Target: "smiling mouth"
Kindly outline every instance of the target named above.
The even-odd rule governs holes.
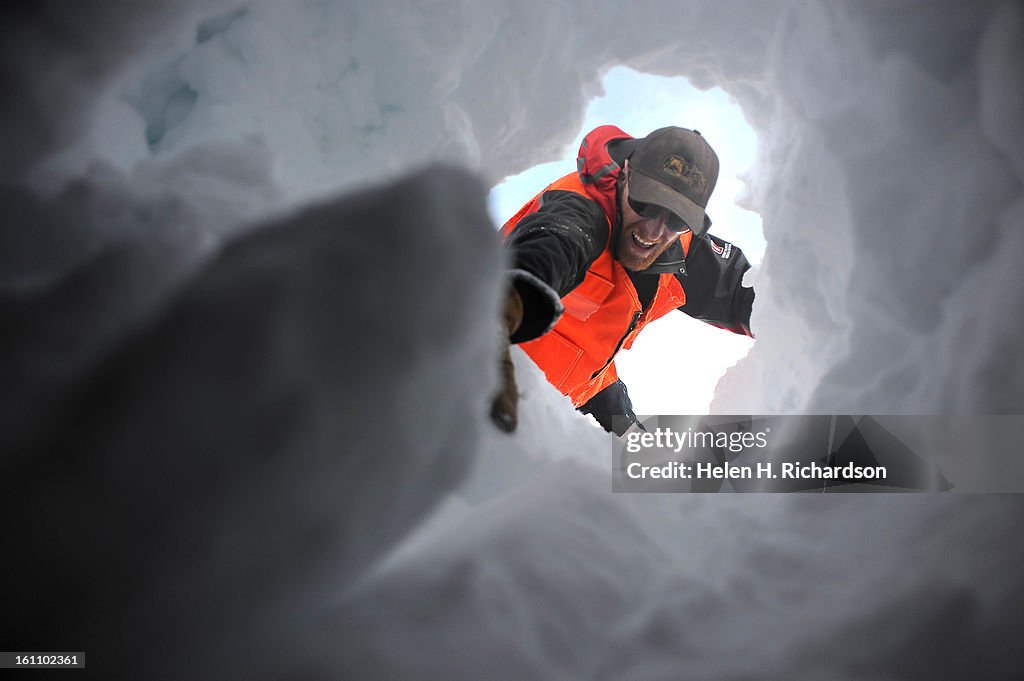
[[[644,240],[637,236],[636,232],[631,232],[632,239],[634,243],[640,248],[644,250],[648,250],[654,247],[657,243],[656,241],[650,242]]]

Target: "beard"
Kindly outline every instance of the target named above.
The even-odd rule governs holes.
[[[657,258],[674,242],[673,238],[658,242],[649,248],[645,248],[634,239],[633,235],[636,230],[636,222],[628,225],[622,225],[618,231],[613,247],[613,257],[627,270],[637,272],[645,270],[653,264]]]

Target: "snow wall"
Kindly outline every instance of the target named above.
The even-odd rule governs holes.
[[[486,233],[480,185],[454,171],[435,169],[382,193],[346,200],[332,196],[407,175],[436,159],[468,165],[491,182],[552,157],[573,134],[604,70],[616,64],[726,88],[740,103],[761,140],[746,202],[763,216],[768,249],[757,279],[753,353],[723,379],[713,408],[720,413],[1020,413],[1024,382],[1014,359],[1020,333],[1022,229],[1024,12],[1016,2],[857,2],[495,3],[483,2],[309,3],[45,3],[10,13],[3,29],[3,320],[5,489],[26,546],[12,570],[25,583],[60,583],[70,609],[35,608],[32,588],[11,593],[12,612],[35,614],[4,631],[45,648],[49,630],[101,650],[120,639],[140,651],[122,658],[127,678],[154,655],[169,677],[420,676],[446,678],[678,678],[857,678],[879,660],[890,675],[954,678],[1021,667],[1001,646],[1022,598],[1016,499],[847,499],[611,496],[607,483],[607,443],[553,394],[520,355],[524,419],[519,435],[504,439],[487,430],[483,397],[491,387],[487,311],[497,298],[500,256]],[[37,535],[77,517],[60,548]],[[257,641],[261,650],[236,669],[231,653]],[[434,519],[398,546],[394,541],[440,504]],[[859,653],[829,644],[853,638],[868,644]],[[340,291],[336,319],[320,290]],[[176,658],[174,644],[197,652],[195,662]],[[346,451],[337,471],[328,452]],[[364,566],[390,551],[371,574]]]
[[[760,161],[752,173],[747,204],[762,214],[770,248],[759,275],[755,351],[722,385],[713,410],[722,413],[1014,413],[1020,411],[1022,377],[1011,357],[1021,284],[1016,265],[1022,166],[1019,9],[1014,2],[930,2],[639,3],[627,11],[609,3],[402,3],[258,2],[129,6],[105,2],[83,15],[78,3],[48,12],[53,25],[20,34],[4,48],[18,96],[4,104],[5,176],[19,178],[48,152],[62,152],[31,174],[37,187],[51,188],[100,159],[108,173],[91,186],[133,193],[148,206],[172,199],[217,207],[215,223],[410,171],[428,160],[444,159],[470,165],[493,182],[553,156],[576,131],[588,98],[598,92],[602,71],[618,63],[655,74],[686,76],[699,86],[720,85],[736,98],[760,137]],[[167,170],[191,150],[190,168]]]

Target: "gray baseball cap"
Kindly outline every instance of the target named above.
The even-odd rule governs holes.
[[[697,235],[703,231],[706,206],[718,180],[719,160],[716,153],[698,131],[672,126],[668,126],[654,131],[641,140],[629,158],[629,194],[631,200],[658,205],[681,217]]]

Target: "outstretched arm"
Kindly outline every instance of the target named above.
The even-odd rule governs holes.
[[[678,275],[686,294],[686,303],[679,309],[692,317],[739,334],[753,336],[749,326],[754,294],[754,289],[742,285],[743,276],[750,267],[748,260],[737,246],[706,233],[701,240],[692,245],[686,259],[686,275]]]
[[[573,192],[552,189],[537,198],[539,208],[521,219],[506,236],[505,242],[511,253],[512,264],[511,281],[525,305],[522,325],[512,339],[513,344],[530,340],[546,333],[556,321],[561,312],[560,299],[578,286],[583,280],[588,269],[603,250],[607,242],[609,227],[601,208],[594,201]]]
[[[506,235],[506,244],[511,252],[512,263],[505,309],[500,368],[501,386],[492,403],[491,418],[500,429],[509,432],[516,430],[518,419],[518,393],[509,350],[510,344],[528,341],[547,333],[559,319],[563,310],[561,298],[576,287],[584,278],[587,270],[603,249],[608,237],[608,225],[603,213],[596,203],[578,194],[566,191],[548,191],[537,197],[538,208],[518,221]]]

